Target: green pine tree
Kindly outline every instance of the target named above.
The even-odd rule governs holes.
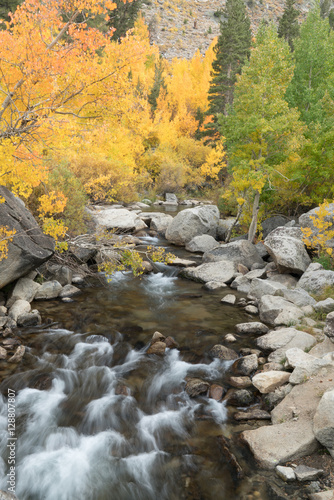
[[[213,121],[208,128],[208,135],[213,135],[218,131],[217,122],[217,118],[220,113],[226,115],[233,102],[234,88],[237,75],[241,73],[242,66],[250,56],[251,36],[250,21],[243,0],[227,0],[226,5],[222,13],[224,19],[220,25],[220,34],[215,49],[216,57],[212,65],[212,80],[208,95],[209,103],[208,115],[213,115]]]
[[[2,19],[6,21],[10,21],[8,14],[9,12],[14,13],[17,7],[17,6],[21,4],[23,0],[2,0],[0,3],[0,19]]]
[[[163,64],[161,56],[157,64],[155,64],[155,67],[154,82],[150,92],[148,96],[148,101],[151,107],[152,114],[154,115],[154,113],[157,107],[157,100],[160,94],[161,89],[167,90],[166,89],[166,87],[165,82],[163,76],[163,69],[164,71]]]
[[[297,20],[300,14],[300,12],[294,7],[296,0],[286,0],[285,8],[282,16],[279,20],[278,29],[278,36],[285,39],[288,43],[292,52],[294,49],[294,44],[293,40],[299,36],[300,27]]]
[[[117,8],[109,13],[110,20],[108,22],[109,26],[115,29],[113,34],[112,39],[117,40],[124,36],[128,30],[133,28],[138,15],[141,8],[142,0],[133,0],[131,3],[127,2],[125,3],[121,0],[114,0],[117,6]]]

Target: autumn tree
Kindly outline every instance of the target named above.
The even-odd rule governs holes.
[[[208,95],[209,105],[207,114],[213,116],[213,122],[207,128],[213,135],[217,130],[217,117],[219,113],[227,115],[233,101],[234,87],[237,77],[250,54],[251,38],[250,20],[249,20],[243,0],[227,0],[225,7],[222,13],[224,19],[220,24],[220,35],[214,48],[215,58],[212,64],[212,78]]]
[[[117,40],[124,36],[128,30],[133,28],[141,8],[142,0],[134,0],[130,3],[122,0],[114,0],[117,7],[116,9],[112,10],[109,14],[108,26],[114,30],[113,32],[112,39]]]
[[[297,110],[289,108],[285,98],[285,93],[293,74],[292,56],[287,43],[278,38],[275,26],[270,26],[266,28],[262,27],[258,33],[256,46],[252,50],[250,60],[245,65],[241,74],[237,79],[233,109],[232,113],[226,117],[222,114],[220,117],[221,133],[226,136],[227,151],[232,169],[232,179],[231,186],[240,207],[249,206],[251,212],[248,239],[252,242],[256,233],[260,203],[269,195],[271,199],[280,183],[289,184],[290,180],[286,175],[287,164],[297,155],[302,139],[303,128],[299,120],[299,114]]]
[[[300,29],[299,27],[298,20],[300,13],[295,7],[296,0],[286,0],[284,11],[282,16],[279,20],[278,29],[278,36],[285,39],[288,43],[292,52],[294,49],[294,39],[298,37]]]

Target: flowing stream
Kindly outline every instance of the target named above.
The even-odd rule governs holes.
[[[223,341],[225,335],[234,331],[235,323],[254,320],[240,308],[221,304],[220,300],[229,290],[205,291],[200,284],[176,277],[175,269],[161,266],[156,273],[137,278],[128,273],[117,273],[109,284],[91,283],[70,305],[54,300],[32,304],[39,309],[45,322],[41,327],[22,329],[19,333],[22,342],[28,348],[21,364],[2,372],[1,392],[6,395],[8,387],[16,391],[16,418],[17,436],[16,461],[16,495],[21,500],[197,500],[253,498],[252,493],[262,489],[249,469],[249,478],[236,482],[226,459],[221,453],[218,440],[219,435],[230,437],[241,429],[234,425],[226,404],[204,397],[190,398],[185,391],[186,377],[199,377],[212,383],[224,384],[231,362],[211,359],[207,354],[212,346]],[[7,399],[0,394],[0,489],[7,490]],[[167,349],[164,357],[146,354],[149,342],[155,330],[174,337],[179,349]],[[150,237],[142,239],[144,244],[158,243]],[[240,455],[240,460],[246,462],[245,457]]]

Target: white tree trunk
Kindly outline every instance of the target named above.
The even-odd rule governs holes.
[[[256,190],[253,205],[252,220],[249,228],[248,239],[252,244],[254,241],[255,236],[257,228],[257,224],[259,208],[260,192]]]

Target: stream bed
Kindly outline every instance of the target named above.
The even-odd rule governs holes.
[[[268,499],[264,490],[264,476],[257,473],[248,451],[236,445],[234,451],[245,472],[244,478],[236,478],[220,445],[219,436],[235,441],[240,431],[260,424],[233,424],[232,410],[223,403],[204,397],[190,398],[185,391],[186,377],[198,377],[224,386],[232,362],[209,358],[208,353],[214,344],[224,343],[224,335],[235,332],[235,324],[257,320],[238,307],[220,303],[220,299],[230,292],[229,288],[208,292],[200,284],[176,277],[177,270],[163,265],[158,272],[136,278],[130,273],[116,273],[109,284],[94,280],[70,304],[56,300],[32,303],[32,308],[39,308],[44,323],[39,327],[19,329],[18,336],[27,349],[21,365],[2,370],[1,392],[4,396],[9,388],[16,392],[16,494],[19,500],[235,500]],[[7,399],[0,394],[0,490],[7,490]],[[145,354],[153,333],[157,331],[175,338],[178,349],[167,349],[164,357]],[[247,337],[230,346],[238,351],[240,347],[252,347],[252,339]]]

